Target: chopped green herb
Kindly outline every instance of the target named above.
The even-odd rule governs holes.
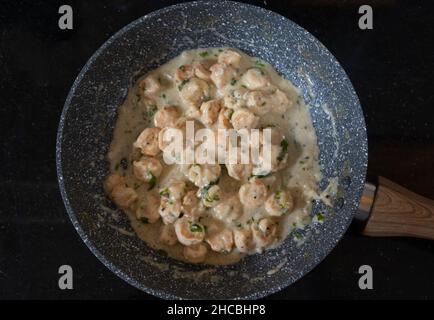
[[[185,79],[181,82],[182,83],[178,85],[178,90],[181,91],[186,84],[191,80],[189,79]]]
[[[156,184],[157,180],[156,176],[150,171],[147,172],[147,174],[152,178],[150,178],[148,183],[149,183],[148,191],[149,190],[150,190],[154,188]]]
[[[203,58],[207,57],[209,53],[206,51],[202,52],[198,54]]]
[[[247,89],[247,86],[243,84],[242,86],[241,84],[242,87]]]
[[[161,197],[168,197],[170,196],[169,191],[167,187],[165,187],[165,188],[161,190],[159,194],[160,194]]]
[[[230,82],[231,85],[234,86],[236,84],[237,80],[233,78],[232,78]]]
[[[283,160],[288,150],[288,145],[289,145],[287,140],[285,139],[283,139],[280,144],[281,148],[281,150],[277,158],[277,159],[279,162]]]
[[[223,52],[225,50],[221,49],[218,49],[219,52]]]
[[[279,200],[281,197],[281,191],[277,191],[276,193],[275,191],[274,198],[275,200]]]
[[[119,164],[118,162],[115,166],[115,170],[116,172],[119,168]]]
[[[190,231],[193,232],[203,232],[203,227],[199,224],[195,223],[191,223],[190,226]]]
[[[271,175],[271,172],[267,172],[269,173],[261,173],[256,175],[252,174],[248,177],[248,181],[249,180],[253,178],[256,177],[262,179],[260,178],[265,178]]]
[[[255,63],[256,66],[261,67],[265,67],[266,65],[262,62],[260,60],[256,60]]]
[[[166,98],[166,94],[162,94],[162,98],[165,99]]]
[[[228,116],[228,118],[230,121],[234,112],[234,110],[230,110]]]
[[[179,69],[182,71],[185,71],[186,68],[185,65],[181,65],[180,67],[179,65]]]
[[[317,213],[316,215],[317,221],[322,222],[325,220],[325,215],[322,213]]]

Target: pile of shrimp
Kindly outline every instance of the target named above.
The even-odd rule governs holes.
[[[162,162],[162,152],[168,144],[162,138],[165,131],[171,128],[185,129],[186,121],[192,119],[208,129],[265,129],[260,120],[264,114],[274,114],[279,117],[291,108],[292,102],[286,94],[274,85],[264,69],[254,65],[240,74],[241,54],[232,49],[221,49],[216,59],[202,59],[192,64],[179,66],[168,81],[161,81],[157,72],[152,72],[141,79],[139,85],[141,103],[155,106],[155,97],[168,87],[177,88],[180,99],[187,107],[183,114],[179,107],[171,105],[160,106],[153,117],[153,123],[139,134],[132,146],[132,150],[140,155],[132,163],[132,174],[137,184],[146,190],[139,195],[134,187],[126,182],[124,175],[118,172],[112,172],[105,181],[105,190],[117,206],[134,213],[136,218],[144,223],[159,225],[159,242],[166,246],[182,245],[184,259],[192,263],[203,263],[210,251],[226,254],[235,250],[241,253],[260,252],[278,240],[279,221],[285,215],[290,214],[294,206],[294,200],[290,190],[282,189],[280,184],[275,184],[279,172],[288,166],[287,138],[279,129],[272,127],[271,170],[265,173],[260,164],[207,164],[175,165],[183,174],[183,178],[171,181],[154,188],[168,166]],[[239,185],[238,192],[229,192],[220,178],[224,175]]]

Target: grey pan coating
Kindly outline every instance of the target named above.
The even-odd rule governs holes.
[[[73,84],[68,96],[61,116],[56,146],[58,178],[63,199],[72,223],[90,250],[114,273],[135,287],[162,298],[209,299],[250,299],[263,297],[280,290],[293,283],[314,268],[333,248],[345,232],[357,208],[365,178],[367,159],[367,143],[365,125],[359,101],[346,74],[328,50],[304,29],[280,15],[258,7],[227,1],[185,3],[165,8],[138,19],[122,29],[104,43],[88,61]],[[312,215],[319,211],[326,212],[325,222],[312,225],[299,233],[305,239],[300,242],[289,236],[279,248],[245,258],[239,264],[223,267],[192,265],[172,260],[152,250],[132,233],[127,218],[118,211],[105,196],[102,187],[103,180],[108,172],[108,165],[105,159],[117,114],[117,109],[126,95],[128,87],[136,74],[145,72],[174,57],[184,50],[199,47],[217,47],[221,46],[235,47],[266,60],[302,91],[305,101],[309,104],[320,148],[320,162],[324,177],[320,187],[325,189],[331,179],[336,178],[340,186],[334,200],[334,208],[327,208],[320,202],[315,203]]]

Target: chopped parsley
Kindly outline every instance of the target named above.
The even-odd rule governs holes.
[[[184,87],[190,80],[191,79],[184,79],[178,86],[178,90],[181,91]]]
[[[150,177],[149,181],[149,185],[148,190],[150,190],[154,188],[156,184],[157,180],[156,176],[150,171],[147,172],[147,173]]]
[[[317,221],[319,222],[323,222],[325,219],[325,215],[322,213],[317,213],[316,216]]]
[[[276,200],[280,200],[281,196],[281,191],[277,191],[276,193],[275,191],[274,198]]]
[[[289,145],[287,140],[285,139],[283,139],[280,144],[281,148],[281,150],[277,158],[277,159],[279,162],[283,160],[285,156],[288,151],[288,145]]]
[[[232,78],[230,82],[230,85],[234,86],[236,84],[237,80],[233,78]]]
[[[266,65],[262,62],[260,60],[256,60],[255,62],[255,66],[261,67],[265,67]]]
[[[207,51],[204,51],[198,54],[203,58],[207,57],[209,54]]]
[[[181,65],[180,67],[179,65],[179,69],[182,71],[185,71],[186,69],[185,65]]]
[[[168,198],[170,194],[169,195],[169,191],[167,187],[166,187],[160,191],[159,195],[162,197],[166,197]]]
[[[193,232],[203,232],[204,230],[202,226],[200,224],[196,223],[190,223],[190,231]]]

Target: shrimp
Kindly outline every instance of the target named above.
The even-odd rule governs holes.
[[[179,92],[182,99],[189,104],[193,105],[197,105],[210,96],[210,90],[209,86],[207,82],[198,78],[194,77],[183,81],[178,87]]]
[[[236,77],[236,74],[235,69],[230,66],[223,63],[216,63],[210,67],[211,74],[210,77],[213,82],[216,86],[218,88],[222,88],[227,85],[230,81]]]
[[[192,221],[189,217],[183,217],[174,222],[175,230],[176,234],[179,242],[184,245],[188,246],[196,244],[202,242],[205,236],[205,230],[204,226],[197,222]]]
[[[226,166],[227,170],[229,176],[235,179],[240,181],[244,181],[251,176],[253,168],[252,164],[246,164],[236,163],[232,164],[227,162]]]
[[[160,130],[159,128],[145,128],[134,143],[134,147],[138,148],[141,150],[142,154],[150,156],[157,156],[160,151],[158,144],[158,137]]]
[[[178,201],[182,200],[182,199],[186,193],[186,185],[184,181],[171,181],[168,187],[163,188],[160,192],[160,196],[169,199],[173,201]]]
[[[161,175],[163,168],[159,160],[149,157],[150,158],[146,158],[139,161],[134,161],[133,164],[133,171],[134,175],[137,179],[148,183],[149,182],[154,179],[159,177]]]
[[[112,199],[119,207],[127,209],[128,208],[132,208],[136,201],[138,196],[137,195],[133,188],[127,187],[125,184],[115,185],[111,192],[111,195]]]
[[[200,243],[193,245],[189,246],[185,246],[183,249],[183,255],[186,260],[192,263],[199,263],[204,262],[208,249],[206,245],[202,243]]]
[[[175,82],[181,82],[188,79],[192,77],[194,73],[193,67],[191,65],[187,64],[183,65],[182,65],[177,68],[174,74],[174,78]]]
[[[293,209],[294,203],[293,197],[289,191],[276,191],[275,193],[269,196],[265,203],[265,208],[268,214],[272,216],[281,216],[288,213]]]
[[[226,223],[230,223],[234,221],[239,218],[242,214],[242,209],[241,204],[239,198],[235,195],[224,201],[222,201],[213,208],[213,216],[219,220],[220,220]]]
[[[223,98],[224,104],[227,108],[233,109],[235,110],[246,106],[246,101],[247,89],[246,89],[242,87],[237,89],[236,89],[229,92],[225,94]]]
[[[217,181],[221,174],[221,170],[220,165],[216,164],[217,165],[210,165],[206,164],[202,165],[194,164],[189,168],[187,176],[190,181],[194,183],[197,187],[201,188],[206,186]]]
[[[235,110],[231,118],[231,122],[235,130],[248,129],[256,128],[259,122],[259,118],[255,116],[252,112],[244,108],[240,108],[240,109]]]
[[[239,197],[242,204],[247,208],[254,209],[262,205],[266,199],[267,195],[267,189],[265,184],[258,178],[254,177],[247,183],[241,186],[239,192]]]
[[[198,192],[202,199],[203,204],[207,207],[214,207],[218,204],[222,197],[220,187],[217,185],[213,185],[211,186],[207,186],[203,188]]]
[[[203,80],[208,81],[211,79],[211,73],[207,64],[209,64],[210,63],[203,62],[199,62],[195,64],[194,68],[194,72],[195,76]]]
[[[152,74],[153,75],[149,75],[142,80],[139,85],[139,87],[143,90],[145,94],[154,95],[159,92],[162,88],[160,77],[156,75]]]
[[[217,120],[217,127],[221,129],[228,129],[232,128],[232,124],[231,124],[230,120],[232,116],[234,111],[228,108],[227,108],[224,107],[220,109]]]
[[[240,66],[241,56],[238,52],[231,50],[225,50],[219,54],[218,59],[218,63],[229,65],[235,68],[239,68]]]
[[[266,75],[264,71],[257,68],[251,68],[244,73],[241,78],[242,83],[250,90],[256,90],[263,89],[268,86],[270,85],[270,80],[268,76]]]
[[[233,233],[234,233],[234,240],[235,246],[238,250],[239,251],[243,253],[248,252],[254,249],[255,245],[253,239],[253,235],[251,229],[235,229]]]
[[[111,193],[114,188],[119,185],[125,185],[125,181],[124,177],[117,173],[111,173],[107,178],[104,183],[104,187],[106,192],[109,193]]]
[[[162,197],[160,203],[159,209],[159,213],[162,219],[164,224],[169,224],[173,223],[178,219],[181,214],[181,202],[179,201],[174,201],[165,197]]]
[[[144,223],[150,223],[152,224],[158,221],[160,217],[158,210],[160,202],[160,198],[155,194],[147,193],[145,199],[140,202],[137,207],[135,214],[137,219],[143,222]]]
[[[216,232],[212,232],[208,234],[205,240],[210,246],[213,251],[224,253],[228,253],[231,252],[234,244],[233,235],[232,231],[229,229],[225,228],[225,229]]]
[[[205,208],[196,195],[196,191],[192,190],[191,190],[184,196],[182,204],[182,211],[184,214],[184,216],[188,217],[193,220],[195,220],[199,219],[201,215],[205,212]]]
[[[251,228],[253,233],[253,237],[257,246],[261,248],[265,247],[269,245],[276,239],[277,233],[277,224],[272,220],[268,218],[263,218],[256,223],[252,223]]]
[[[217,119],[219,115],[219,112],[221,108],[220,100],[214,99],[215,100],[210,100],[206,102],[202,103],[201,107],[200,108],[201,115],[201,119],[204,124],[209,126],[216,122]]]
[[[272,110],[273,105],[271,100],[268,94],[264,92],[260,91],[252,91],[246,94],[246,106],[257,115],[264,115],[268,113]]]
[[[172,246],[176,244],[178,242],[174,227],[172,224],[166,224],[161,226],[160,231],[159,238],[159,242],[168,246]]]
[[[163,107],[157,111],[154,117],[154,125],[157,127],[161,128],[170,127],[174,127],[177,119],[179,119],[180,116],[178,111],[176,107],[172,106],[166,106],[164,107]]]

